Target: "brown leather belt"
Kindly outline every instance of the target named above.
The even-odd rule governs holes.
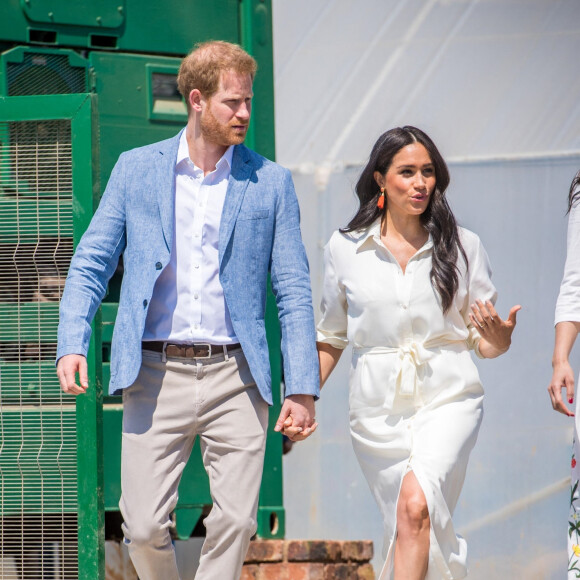
[[[220,355],[223,356],[225,355],[224,345],[213,345],[205,343],[191,344],[174,344],[161,341],[145,341],[141,343],[143,349],[161,353],[165,352],[165,356],[173,358],[209,358]],[[225,345],[228,354],[229,353],[242,347],[239,343]]]

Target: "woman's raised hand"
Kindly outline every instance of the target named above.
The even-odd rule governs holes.
[[[476,303],[471,305],[472,312],[469,314],[471,321],[475,326],[481,335],[481,339],[479,343],[479,350],[482,356],[486,358],[494,358],[506,352],[509,348],[511,344],[511,337],[516,325],[516,314],[521,308],[520,304],[512,307],[506,320],[501,319],[490,300],[484,301],[476,300]]]

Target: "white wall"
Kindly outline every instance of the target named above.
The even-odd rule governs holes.
[[[552,411],[546,389],[550,378],[554,307],[565,258],[566,196],[572,177],[580,167],[580,4],[576,0],[480,1],[371,1],[274,0],[278,160],[292,168],[302,210],[303,235],[310,260],[315,306],[319,303],[322,272],[322,247],[334,229],[347,223],[355,208],[353,185],[377,135],[393,126],[412,122],[428,132],[449,161],[452,179],[448,197],[461,224],[479,234],[489,254],[499,292],[498,308],[504,316],[515,302],[523,305],[511,352],[497,360],[477,362],[486,391],[485,418],[454,520],[457,528],[468,539],[472,579],[565,578],[569,466],[573,422]],[[348,433],[347,352],[324,390],[316,412],[321,426],[316,434],[285,457],[285,501],[288,538],[374,539],[377,569],[381,564],[382,521],[353,454]],[[395,52],[399,56],[381,78],[376,63],[391,61]],[[366,104],[364,89],[375,93]]]

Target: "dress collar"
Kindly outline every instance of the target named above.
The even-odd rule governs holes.
[[[371,244],[375,244],[384,247],[384,245],[381,239],[381,218],[379,217],[371,224],[365,228],[352,232],[355,242],[357,248],[357,252],[361,251]],[[430,233],[427,240],[423,246],[416,252],[415,256],[420,254],[433,247],[433,240]]]

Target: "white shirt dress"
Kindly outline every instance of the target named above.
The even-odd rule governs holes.
[[[451,308],[443,315],[440,299],[430,280],[433,244],[431,239],[410,259],[404,272],[380,239],[380,223],[378,219],[367,229],[345,234],[335,231],[325,249],[325,271],[321,309],[322,317],[318,326],[318,341],[343,349],[349,342],[353,347],[349,398],[350,428],[355,453],[383,516],[385,534],[384,555],[386,559],[379,580],[392,578],[397,524],[396,509],[402,479],[409,470],[413,471],[426,497],[431,523],[428,580],[464,578],[467,573],[465,540],[455,534],[451,518],[463,484],[469,456],[476,440],[483,413],[483,387],[468,349],[477,349],[480,336],[469,320],[470,305],[477,299],[495,301],[496,296],[487,255],[478,237],[470,231],[460,228],[461,240],[469,261],[468,274],[462,257],[458,258],[459,286]]]
[[[573,322],[580,322],[580,203],[576,202],[571,209],[568,221],[567,244],[567,253],[564,274],[556,306],[555,317],[555,324],[566,321]],[[570,509],[568,521],[568,579],[580,578],[580,442],[578,433],[580,429],[580,395],[576,391],[575,420],[574,438],[571,465],[571,480]]]

